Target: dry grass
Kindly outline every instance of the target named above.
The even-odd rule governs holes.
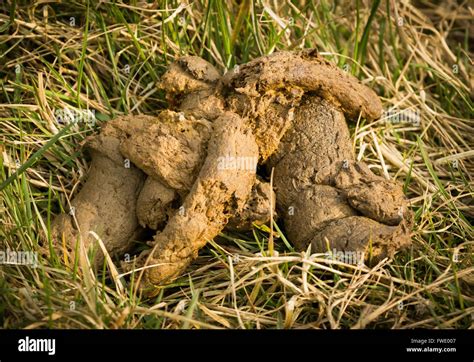
[[[129,6],[122,2],[50,2],[34,5],[0,5],[0,93],[1,209],[0,249],[39,251],[40,234],[48,231],[50,221],[79,189],[89,166],[79,143],[103,122],[121,114],[155,113],[166,106],[161,92],[154,86],[167,63],[181,54],[199,54],[223,70],[274,50],[314,47],[378,91],[385,108],[421,116],[396,124],[390,116],[369,124],[363,121],[350,125],[354,138],[354,153],[377,173],[402,182],[416,217],[412,247],[372,268],[341,263],[316,254],[294,252],[275,223],[275,256],[267,256],[270,227],[256,228],[252,234],[227,234],[208,244],[183,278],[164,288],[156,299],[144,300],[133,294],[111,260],[101,272],[92,271],[84,255],[77,270],[69,270],[60,261],[40,258],[39,267],[0,265],[0,325],[4,328],[415,328],[473,328],[474,296],[472,175],[474,167],[472,81],[473,10],[465,2],[459,5],[448,2],[435,6],[423,2],[373,1],[347,2],[337,6],[324,2],[242,1],[238,4],[230,1],[180,3],[176,0],[154,6],[138,0]],[[63,110],[94,110],[99,123],[81,122],[66,128],[56,118]]]

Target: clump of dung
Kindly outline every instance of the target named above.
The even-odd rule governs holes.
[[[203,246],[225,229],[250,230],[253,225],[268,222],[275,206],[290,241],[301,251],[311,246],[313,252],[339,251],[364,253],[367,260],[376,261],[409,244],[410,211],[400,185],[373,174],[365,164],[355,160],[346,121],[360,116],[370,120],[380,118],[382,107],[376,94],[353,77],[325,60],[313,49],[295,52],[279,52],[253,60],[221,76],[212,65],[198,57],[184,57],[172,64],[162,78],[160,85],[165,91],[170,107],[156,116],[124,116],[108,122],[98,134],[88,138],[86,145],[92,156],[91,168],[86,182],[72,202],[75,213],[58,215],[53,224],[54,239],[58,245],[67,245],[68,253],[73,255],[79,240],[87,250],[96,243],[91,230],[101,238],[110,254],[119,255],[130,249],[145,229],[154,230],[156,236],[147,243],[152,247],[141,253],[135,264],[136,269],[147,265],[139,285],[149,294],[156,294],[156,287],[169,282],[184,272]],[[273,186],[266,181],[273,168]],[[95,262],[100,263],[104,259],[98,252]]]

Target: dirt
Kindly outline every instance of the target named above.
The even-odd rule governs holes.
[[[144,228],[155,230],[157,235],[149,242],[151,248],[140,255],[134,266],[155,265],[146,269],[141,280],[141,288],[149,294],[156,294],[156,287],[171,281],[184,272],[202,247],[224,229],[249,230],[254,225],[269,222],[272,204],[276,206],[289,239],[298,249],[305,250],[310,244],[313,252],[325,252],[329,250],[365,252],[367,261],[393,255],[396,250],[410,243],[410,213],[400,185],[376,175],[364,164],[354,159],[346,119],[356,119],[360,116],[370,120],[380,118],[382,107],[375,93],[356,79],[325,60],[314,49],[295,52],[278,52],[237,67],[222,77],[212,65],[197,57],[184,57],[171,64],[158,85],[165,90],[169,108],[156,116],[131,116],[121,117],[107,123],[99,134],[89,138],[87,144],[93,159],[87,181],[72,202],[76,216],[62,214],[54,221],[55,240],[64,240],[72,251],[80,234],[87,249],[94,244],[87,231],[94,231],[102,238],[110,254],[119,255],[130,248],[133,239],[139,237]],[[271,168],[274,168],[273,191],[268,181]]]

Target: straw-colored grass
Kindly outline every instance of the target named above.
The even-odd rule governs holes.
[[[81,150],[81,139],[97,130],[101,123],[121,114],[155,114],[166,106],[163,95],[155,86],[168,63],[181,54],[198,54],[224,70],[275,50],[317,47],[324,55],[375,89],[382,99],[385,109],[409,116],[403,124],[388,115],[371,124],[363,120],[351,125],[354,153],[377,173],[403,184],[417,220],[412,235],[412,247],[372,268],[342,263],[317,254],[294,252],[275,221],[275,255],[267,256],[270,227],[257,228],[250,234],[224,234],[207,245],[187,273],[151,300],[140,299],[120,273],[119,260],[109,260],[103,270],[93,271],[83,253],[77,268],[68,269],[63,262],[40,256],[38,268],[22,265],[0,265],[0,327],[7,328],[466,328],[473,327],[474,297],[472,174],[474,169],[472,79],[473,10],[466,2],[459,6],[448,1],[436,6],[418,0],[416,5],[392,0],[336,2],[302,1],[242,0],[235,1],[158,1],[148,5],[145,1],[90,1],[33,1],[1,2],[0,11],[0,133],[1,213],[0,250],[40,251],[40,235],[48,232],[51,221],[80,188],[88,171],[88,160]],[[68,109],[85,121],[67,126],[57,120]],[[84,111],[96,112],[97,124],[87,121]]]

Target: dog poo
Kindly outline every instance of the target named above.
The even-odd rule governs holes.
[[[86,183],[70,203],[74,212],[60,214],[53,222],[53,239],[69,258],[74,256],[77,240],[88,250],[97,244],[89,232],[94,231],[102,240],[111,255],[120,256],[150,229],[156,235],[147,243],[151,246],[137,257],[134,268],[146,267],[139,287],[148,295],[156,295],[159,286],[170,282],[183,273],[204,245],[224,230],[250,230],[252,226],[270,222],[271,206],[282,221],[287,238],[301,251],[311,246],[313,252],[324,253],[328,251],[362,252],[367,263],[393,256],[394,252],[410,244],[411,215],[401,185],[374,174],[364,163],[355,160],[346,120],[361,117],[371,121],[381,117],[382,105],[376,94],[352,76],[323,59],[314,49],[294,52],[279,52],[253,60],[221,75],[212,65],[200,58],[192,56],[184,57],[171,64],[158,85],[165,91],[169,107],[157,116],[123,116],[106,123],[98,134],[87,138],[86,146],[93,158]],[[96,252],[95,263],[103,262],[102,252]],[[269,175],[274,172],[272,189]],[[121,263],[126,270],[131,264]]]

